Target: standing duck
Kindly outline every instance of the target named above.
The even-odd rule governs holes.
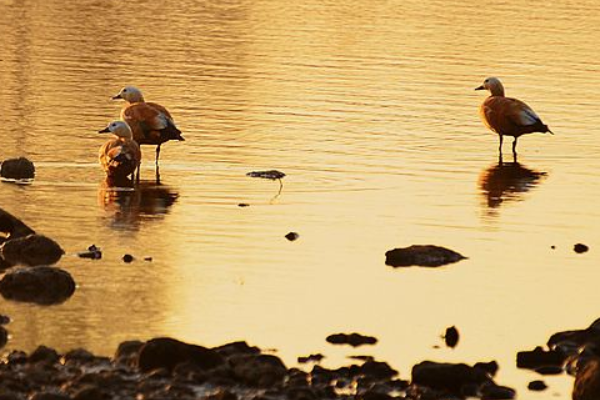
[[[108,177],[117,179],[122,178],[126,178],[137,170],[139,171],[139,167],[141,160],[141,152],[138,144],[133,139],[132,131],[127,123],[120,121],[113,121],[104,129],[99,131],[99,133],[112,133],[115,137],[106,142],[100,149],[99,154],[99,159],[102,166]]]
[[[503,85],[498,78],[492,77],[488,77],[481,86],[474,89],[477,90],[489,90],[491,94],[480,106],[480,115],[485,125],[491,130],[499,135],[500,143],[499,147],[500,157],[502,157],[502,150],[503,136],[513,136],[514,140],[512,146],[513,156],[516,160],[517,155],[516,150],[517,140],[521,135],[536,132],[546,133],[547,132],[552,133],[548,126],[544,124],[538,115],[525,103],[517,99],[505,97]]]
[[[141,92],[138,88],[131,86],[126,86],[121,89],[119,93],[112,98],[113,100],[122,99],[127,102],[121,111],[121,119],[127,122],[130,126],[132,130],[134,140],[141,145],[156,145],[156,155],[155,164],[157,181],[159,178],[159,167],[158,163],[161,144],[167,141],[174,140],[183,141],[182,133],[177,127],[169,111],[164,107],[158,104],[150,102],[145,102],[144,98]],[[137,178],[139,181],[139,169]]]

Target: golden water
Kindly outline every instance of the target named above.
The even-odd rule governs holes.
[[[594,1],[427,1],[233,0],[158,2],[109,0],[65,1],[0,0],[0,92],[2,159],[24,155],[35,162],[38,172],[33,186],[0,185],[0,206],[61,243],[69,254],[59,264],[73,274],[79,286],[73,298],[60,306],[44,307],[0,301],[1,311],[12,316],[10,348],[30,350],[42,343],[65,350],[81,346],[110,355],[121,340],[166,335],[210,346],[241,338],[259,346],[275,348],[290,366],[297,356],[322,351],[332,366],[350,362],[344,356],[363,352],[390,362],[407,379],[412,365],[424,359],[472,362],[497,359],[501,368],[497,381],[519,389],[519,399],[570,398],[571,377],[545,378],[551,388],[543,394],[529,393],[525,385],[538,376],[515,368],[515,352],[543,344],[552,332],[586,326],[599,316],[598,272],[600,172],[600,78],[597,51],[600,4]],[[143,184],[136,192],[106,190],[96,151],[106,138],[95,133],[118,115],[120,105],[109,99],[126,83],[141,87],[147,98],[169,107],[187,140],[162,146],[162,186],[152,184],[153,147],[144,147]],[[497,167],[497,138],[480,123],[476,110],[485,95],[472,89],[490,74],[502,78],[508,94],[527,101],[557,135],[533,134],[519,140],[520,165],[502,169]],[[451,247],[470,259],[439,269],[393,269],[384,265],[384,252],[395,247],[429,243]],[[355,331],[379,337],[379,345],[357,351],[330,347],[323,338],[338,331]],[[279,196],[279,183],[245,177],[245,172],[274,168],[288,173]],[[445,327],[456,324],[462,335],[457,349],[435,348]],[[105,251],[101,261],[82,260],[73,255],[94,243]],[[591,252],[578,256],[571,249],[577,241],[591,245]],[[282,236],[296,230],[301,238],[290,243]],[[137,257],[130,265],[120,261],[125,252]]]

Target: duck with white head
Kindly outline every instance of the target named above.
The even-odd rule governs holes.
[[[99,153],[99,162],[109,178],[126,178],[134,173],[139,167],[141,160],[141,153],[139,145],[133,138],[132,131],[127,123],[123,121],[113,121],[105,128],[99,131],[99,133],[112,133],[113,137],[101,146]]]

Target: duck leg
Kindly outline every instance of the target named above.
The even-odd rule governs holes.
[[[514,161],[516,162],[517,158],[517,154],[516,149],[518,137],[515,137],[512,145],[512,149]]]
[[[499,153],[501,158],[502,154],[502,150],[503,140],[503,135],[501,134],[499,134]]]
[[[160,151],[161,144],[158,144],[156,150],[155,168],[156,182],[159,183],[160,181],[159,163],[159,159]]]

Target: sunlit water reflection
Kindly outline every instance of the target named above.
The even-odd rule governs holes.
[[[599,172],[598,115],[597,42],[600,5],[593,1],[538,3],[519,1],[481,4],[473,1],[249,1],[245,0],[157,2],[0,0],[2,141],[1,159],[25,155],[37,164],[37,178],[31,186],[1,185],[0,205],[43,233],[55,238],[69,253],[60,264],[79,282],[75,296],[63,305],[45,308],[1,301],[3,311],[12,316],[10,348],[32,349],[41,342],[64,350],[80,346],[109,355],[121,340],[167,335],[212,346],[238,338],[278,350],[290,365],[297,356],[322,351],[332,366],[345,362],[342,357],[356,352],[327,345],[323,338],[336,331],[357,331],[379,337],[379,345],[359,351],[389,361],[407,379],[412,365],[424,359],[473,362],[495,359],[501,364],[498,382],[517,387],[520,400],[541,398],[525,388],[536,375],[515,369],[515,352],[541,344],[555,331],[586,326],[598,317],[597,269]],[[152,183],[154,149],[144,146],[143,183],[136,191],[110,189],[97,162],[97,150],[106,138],[94,133],[118,116],[119,105],[109,100],[125,83],[140,86],[148,99],[169,107],[187,140],[163,145],[160,187]],[[497,165],[497,139],[478,121],[477,108],[484,97],[473,90],[488,74],[501,77],[509,95],[528,101],[557,135],[528,135],[519,141],[519,164]],[[438,270],[393,269],[384,265],[385,250],[419,243],[444,245],[465,254],[470,259]],[[445,327],[456,325],[463,336],[456,350],[436,349]],[[245,177],[248,171],[277,168],[287,174],[280,196],[278,182]],[[568,399],[571,378],[548,378],[549,394]],[[83,260],[74,255],[94,243],[105,251],[102,260]],[[589,254],[575,255],[571,247],[579,240],[591,246]],[[289,243],[283,236],[296,230],[301,238]],[[127,252],[137,259],[129,265],[120,260]]]

